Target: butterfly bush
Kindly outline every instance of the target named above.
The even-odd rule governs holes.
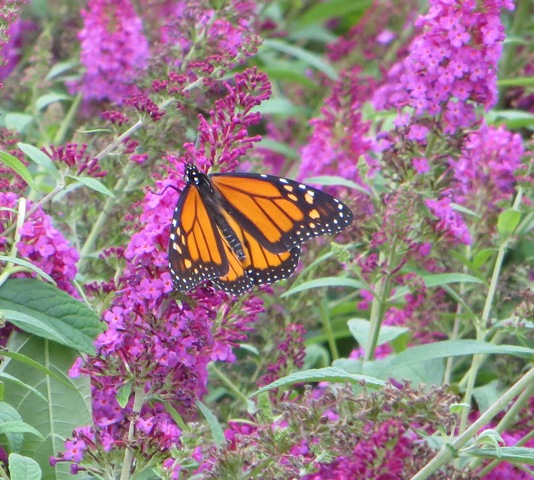
[[[171,219],[184,184],[184,165],[191,161],[203,171],[247,170],[260,162],[269,173],[306,177],[328,175],[350,180],[355,187],[326,186],[351,205],[356,222],[345,238],[358,248],[333,247],[334,257],[363,287],[346,303],[333,288],[331,296],[347,318],[369,316],[378,326],[402,327],[407,345],[431,344],[452,337],[451,329],[465,330],[468,339],[481,331],[481,325],[451,326],[450,317],[468,317],[444,289],[429,288],[421,275],[454,271],[461,255],[496,249],[499,215],[514,202],[520,183],[532,183],[531,172],[522,166],[526,152],[520,135],[485,121],[482,115],[497,103],[497,70],[504,41],[503,12],[514,7],[508,0],[430,0],[428,12],[419,16],[417,2],[374,3],[357,24],[326,46],[326,55],[338,75],[308,72],[300,84],[271,83],[261,68],[274,46],[258,52],[262,37],[293,42],[278,2],[262,10],[255,1],[89,0],[84,8],[69,2],[62,39],[38,31],[40,50],[30,55],[19,54],[29,37],[19,35],[21,1],[7,0],[0,7],[0,40],[6,75],[19,72],[34,98],[47,94],[53,79],[47,77],[59,51],[81,59],[80,80],[58,80],[83,100],[82,117],[96,111],[107,131],[95,130],[94,118],[68,132],[53,122],[65,117],[59,100],[42,109],[42,120],[28,129],[58,170],[62,183],[41,199],[30,198],[22,228],[16,229],[17,210],[28,191],[24,180],[0,163],[0,255],[15,254],[39,267],[70,295],[84,298],[98,313],[108,328],[95,339],[95,354],[79,358],[68,372],[91,383],[92,423],[76,427],[60,452],[53,452],[52,466],[66,462],[74,474],[114,478],[151,474],[164,478],[380,479],[387,480],[410,478],[431,462],[437,451],[429,446],[462,429],[449,407],[459,400],[447,387],[419,387],[392,379],[382,388],[299,384],[272,389],[248,398],[248,394],[296,371],[331,361],[314,332],[320,296],[300,294],[282,302],[269,296],[279,287],[262,286],[255,293],[235,299],[206,282],[185,295],[173,291],[167,256]],[[429,478],[525,478],[526,473],[504,462],[491,469],[486,463],[463,469],[449,464]],[[341,364],[360,372],[376,358],[386,363],[399,345],[350,345]],[[512,334],[534,311],[527,284],[503,288],[502,298],[520,302],[512,317],[496,335]],[[300,114],[286,118],[258,113],[274,92],[284,91],[301,112],[316,112],[307,123]],[[505,445],[518,445],[531,430],[532,398],[518,414],[519,421],[503,435]],[[100,180],[116,195],[99,203],[68,176]],[[28,133],[0,132],[1,148],[29,166],[16,144]],[[264,137],[280,142],[302,156],[298,167],[276,148],[257,144]],[[222,432],[198,415],[204,401],[222,423]],[[465,291],[466,305],[476,312],[484,301],[475,289]],[[511,383],[515,374],[496,363],[495,372],[507,371],[501,381]],[[344,33],[343,22],[329,21],[326,28]],[[528,93],[519,91],[517,103],[529,105]],[[498,430],[501,416],[485,426]],[[26,276],[35,274],[16,270],[13,275]],[[334,360],[340,357],[329,344]]]

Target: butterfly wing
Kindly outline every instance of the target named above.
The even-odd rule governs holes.
[[[210,181],[220,194],[223,208],[247,233],[265,249],[273,253],[286,252],[309,239],[320,235],[337,233],[348,227],[353,221],[352,211],[344,204],[334,197],[317,189],[289,179],[261,174],[237,173],[233,174],[210,174]]]
[[[243,241],[245,260],[241,262],[225,242],[225,252],[229,260],[229,270],[227,274],[212,281],[216,287],[232,294],[239,295],[251,289],[253,285],[258,285],[270,283],[289,277],[297,267],[301,248],[299,244],[289,251],[278,253],[272,253],[264,247],[249,233],[239,227],[238,235]]]
[[[169,262],[171,273],[176,289],[180,291],[185,291],[189,290],[204,280],[227,275],[229,271],[228,250],[210,211],[203,200],[199,190],[193,185],[186,185],[175,208],[171,225],[169,248]]]

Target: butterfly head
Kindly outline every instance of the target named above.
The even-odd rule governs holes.
[[[194,164],[190,163],[188,163],[185,168],[184,181],[188,184],[193,184],[198,186],[200,184],[201,180],[201,174],[198,169]]]

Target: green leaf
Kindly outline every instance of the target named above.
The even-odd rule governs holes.
[[[328,63],[323,59],[325,58],[298,47],[297,47],[281,40],[265,39],[259,50],[266,49],[270,49],[278,51],[299,59],[305,62],[323,73],[333,80],[337,80],[338,76],[337,71]]]
[[[0,434],[15,433],[29,433],[37,436],[43,438],[41,434],[36,429],[25,423],[21,421],[4,421],[0,423]]]
[[[488,249],[483,249],[477,252],[476,253],[473,258],[472,264],[474,268],[478,269],[484,265],[488,259],[492,257],[496,253],[496,249],[490,248],[486,248]]]
[[[7,129],[18,131],[16,132],[22,133],[25,131],[29,124],[33,122],[34,118],[32,115],[24,113],[18,113],[12,112],[5,115],[5,125]]]
[[[223,430],[217,418],[198,398],[195,402],[198,408],[202,413],[208,423],[213,439],[215,443],[218,448],[222,446],[226,441]]]
[[[350,319],[347,323],[350,331],[353,336],[358,342],[360,346],[365,346],[370,333],[370,325],[369,321],[362,319]],[[382,325],[379,333],[377,345],[378,346],[388,343],[400,336],[409,332],[409,329],[405,327]]]
[[[116,399],[121,408],[125,408],[130,398],[131,393],[132,389],[132,381],[128,381],[118,389],[116,396]]]
[[[303,68],[299,69],[293,64],[290,62],[284,62],[279,59],[272,59],[270,64],[274,66],[265,67],[262,69],[268,76],[271,82],[279,80],[289,82],[293,84],[300,84],[308,88],[315,88],[317,84],[305,74],[305,70],[306,65],[303,64]]]
[[[96,315],[91,309],[81,302],[55,287],[38,280],[21,278],[19,279],[10,279],[0,286],[0,309],[18,312],[25,315],[23,327],[33,333],[42,334],[43,338],[48,338],[85,353],[91,354],[95,353],[93,342],[97,335],[102,331],[104,326]],[[55,332],[53,338],[44,334],[49,328]],[[40,333],[35,332],[36,325],[40,325]],[[30,316],[33,320],[33,325],[27,321]],[[12,321],[20,321],[19,318]]]
[[[517,356],[530,356],[534,354],[534,349],[511,345],[496,345],[485,342],[473,340],[451,340],[453,341],[434,342],[430,344],[422,345],[409,348],[387,362],[384,368],[385,372],[401,365],[408,365],[416,363],[423,363],[434,359],[479,354],[507,354]]]
[[[357,14],[359,19],[371,5],[373,1],[369,0],[353,0],[349,1],[345,0],[330,0],[325,2],[315,4],[304,12],[297,21],[296,28],[299,29],[315,24],[323,23],[334,18],[347,16],[351,14]]]
[[[51,277],[39,267],[23,259],[17,258],[18,257],[4,256],[0,255],[0,261],[8,263],[12,263],[18,265],[23,266],[36,273],[49,282],[55,285],[56,284],[55,280]]]
[[[22,330],[50,340],[65,344],[65,341],[62,335],[56,330],[40,319],[18,311],[8,310],[0,308],[0,314],[3,315],[6,320]]]
[[[77,66],[79,62],[70,60],[71,61],[66,61],[58,63],[53,66],[48,73],[45,78],[48,80],[54,79],[56,77]]]
[[[477,449],[469,450],[469,454],[474,456],[520,464],[534,465],[534,449],[526,447],[507,446],[499,447],[499,450],[485,448],[483,449]]]
[[[34,459],[24,456],[19,455],[15,453],[11,453],[8,458],[8,462],[11,480],[41,480],[42,476],[42,471],[38,463]]]
[[[9,422],[16,421],[21,422],[24,420],[22,418],[15,408],[3,400],[0,404],[0,422]],[[11,433],[7,432],[6,435],[10,452],[16,452],[20,451],[24,437],[23,433]]]
[[[108,196],[114,198],[114,194],[106,187],[102,183],[96,179],[91,177],[83,176],[66,175],[67,178],[70,178],[84,185],[93,190]]]
[[[24,421],[32,426],[40,432],[41,438],[34,435],[25,435],[19,453],[32,458],[42,467],[44,480],[56,480],[60,478],[69,478],[70,466],[63,462],[54,467],[49,466],[49,458],[64,450],[64,442],[77,427],[91,424],[91,398],[90,381],[88,377],[70,378],[67,373],[77,356],[75,351],[64,346],[23,333],[15,332],[10,338],[7,347],[10,351],[29,357],[44,365],[61,377],[60,381],[22,363],[9,360],[1,365],[1,371],[18,378],[25,383],[39,390],[45,397],[47,402],[34,395],[28,395],[27,389],[13,385],[6,391],[5,400],[16,409]]]
[[[279,379],[253,392],[249,397],[256,396],[263,392],[273,389],[292,385],[296,383],[318,382],[341,383],[349,383],[357,385],[363,382],[370,388],[377,388],[382,387],[386,384],[383,381],[376,378],[363,375],[348,373],[338,368],[330,367],[307,370],[293,373],[285,377]]]
[[[20,150],[28,156],[28,158],[40,166],[50,175],[58,182],[61,178],[60,174],[52,161],[49,156],[39,149],[32,145],[27,144],[19,142],[17,145]]]
[[[444,273],[442,274],[437,274],[423,275],[421,276],[426,286],[430,288],[444,285],[454,283],[483,283],[483,281],[476,277],[469,275],[461,273]]]
[[[49,93],[39,97],[36,101],[35,106],[37,110],[40,110],[52,103],[58,102],[70,99],[69,95],[54,93]]]
[[[282,294],[281,297],[287,297],[294,294],[314,288],[329,287],[346,287],[354,289],[365,289],[366,285],[356,280],[348,278],[338,277],[323,277],[323,278],[307,281],[293,287]]]
[[[8,374],[4,373],[0,373],[0,380],[3,380],[5,383],[12,382],[23,388],[27,389],[36,395],[41,397],[42,399],[43,400],[47,401],[46,400],[42,394],[37,390],[31,386],[26,384],[18,379]],[[2,353],[0,353],[1,357]]]
[[[344,186],[358,191],[368,196],[372,194],[363,187],[355,182],[345,178],[337,176],[318,176],[305,179],[305,182],[308,183],[329,186]]]
[[[297,159],[299,156],[295,149],[289,146],[285,143],[277,141],[268,138],[264,138],[258,145],[258,148],[266,149],[282,155],[288,158],[292,158]]]
[[[55,373],[38,362],[20,353],[7,350],[3,351],[0,351],[0,355],[20,362],[30,367],[34,368],[38,370],[44,374],[53,377],[59,381],[63,381],[62,377],[59,376]],[[24,388],[28,388],[28,386],[24,384]]]
[[[39,190],[31,174],[27,168],[19,159],[8,153],[0,150],[0,159],[6,166],[10,168],[15,172],[34,190]]]
[[[285,98],[271,98],[263,102],[256,107],[254,107],[253,111],[261,113],[263,115],[280,115],[284,117],[295,116],[300,115],[304,113],[304,108],[295,106],[289,99]]]
[[[506,239],[513,234],[519,223],[521,219],[521,215],[519,211],[513,209],[509,209],[504,211],[499,215],[498,219],[497,228],[501,238]]]
[[[473,396],[475,399],[480,413],[484,412],[498,400],[503,393],[502,389],[500,387],[502,383],[498,380],[493,380],[487,384],[477,387],[473,388]]]

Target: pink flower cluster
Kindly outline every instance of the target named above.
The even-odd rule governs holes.
[[[375,93],[374,104],[379,109],[409,106],[414,107],[416,115],[428,114],[434,116],[443,113],[443,130],[451,135],[459,129],[472,126],[475,122],[475,104],[481,104],[489,109],[496,101],[496,71],[504,37],[504,29],[500,20],[501,8],[514,9],[511,0],[486,0],[482,3],[471,0],[465,1],[433,0],[428,14],[419,18],[415,25],[423,29],[422,35],[416,37],[410,48],[410,54],[405,60],[390,69],[386,85]]]
[[[55,280],[59,288],[74,296],[78,295],[72,283],[77,272],[77,263],[79,256],[77,251],[53,225],[52,218],[39,207],[30,217],[26,219],[20,231],[21,237],[17,245],[19,257],[27,260],[41,269]],[[11,252],[5,251],[8,245],[8,238],[2,236],[2,232],[15,221],[14,214],[7,210],[2,210],[0,214],[0,250],[4,256]],[[9,209],[17,209],[19,197],[14,193],[0,193],[0,206]],[[31,208],[32,204],[28,201],[27,208]]]
[[[107,100],[118,103],[122,102],[125,98],[138,92],[134,82],[138,78],[145,67],[149,56],[149,50],[148,43],[144,35],[142,23],[130,0],[90,0],[87,6],[87,10],[82,10],[82,16],[84,20],[84,27],[79,34],[81,45],[81,62],[85,67],[86,71],[78,88],[82,91],[86,100]]]

